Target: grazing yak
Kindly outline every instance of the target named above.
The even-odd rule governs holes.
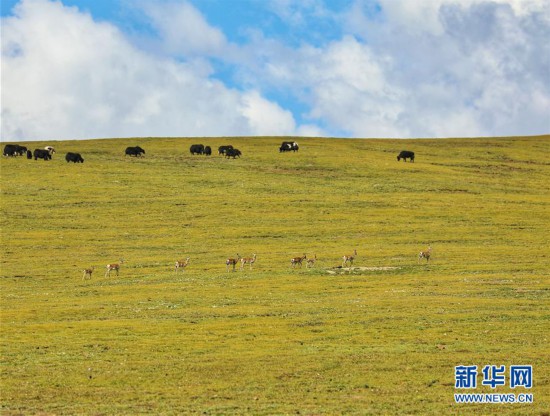
[[[414,162],[415,155],[414,152],[410,151],[401,151],[399,155],[397,157],[397,161],[400,161],[402,158],[406,163],[406,159],[409,158],[411,162]]]
[[[80,163],[84,163],[84,159],[82,157],[79,153],[75,153],[69,152],[66,155],[65,159],[67,162]]]
[[[18,145],[6,144],[3,151],[3,156],[16,156],[18,155],[17,148]]]
[[[280,152],[294,151],[295,152],[299,150],[299,147],[297,142],[289,142],[285,141],[284,143],[283,141],[279,149]]]
[[[6,144],[3,151],[3,156],[16,156],[18,155],[17,148],[18,145]]]
[[[21,156],[27,152],[27,147],[18,145],[8,144],[4,147],[3,155],[6,156]]]
[[[218,155],[225,155],[228,149],[233,149],[233,146],[231,145],[223,145],[218,148]]]
[[[204,145],[200,144],[195,144],[190,146],[190,152],[192,155],[197,154],[202,155],[200,154],[204,154],[205,149]]]
[[[232,157],[235,159],[236,157],[240,157],[242,155],[241,151],[237,149],[231,148],[232,149],[227,149],[225,153],[226,158],[228,158]]]
[[[138,146],[134,146],[136,147],[127,147],[125,151],[125,155],[127,156],[131,156],[140,157],[143,155],[141,154],[145,154],[145,150]]]
[[[49,151],[44,149],[35,149],[34,152],[34,158],[35,160],[42,159],[46,161],[46,160],[50,160],[53,158],[52,157]]]
[[[204,154],[208,156],[210,156],[212,154],[212,150],[210,146],[205,146],[204,150]]]
[[[30,151],[32,150],[27,150],[26,155],[27,155],[27,159],[32,160],[33,156],[32,152]]]

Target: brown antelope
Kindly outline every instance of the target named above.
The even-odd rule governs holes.
[[[418,263],[423,258],[425,258],[428,263],[431,255],[431,251],[432,249],[430,245],[427,250],[423,251],[420,252],[418,256]]]
[[[353,262],[356,256],[357,256],[357,252],[355,248],[353,255],[345,255],[342,257],[343,259],[342,267],[346,267],[344,266],[349,263],[350,267],[353,265]]]
[[[313,267],[316,260],[316,253],[313,258],[309,258],[307,259],[306,268]]]
[[[113,270],[117,271],[116,272],[117,277],[119,274],[120,265],[124,263],[124,259],[120,259],[120,264],[109,264],[106,266],[106,270],[105,277],[110,276],[110,272]]]
[[[179,268],[183,269],[182,270],[182,272],[184,272],[186,267],[188,266],[190,259],[191,258],[187,257],[186,260],[177,260],[175,263],[175,272],[177,273]]]
[[[302,263],[307,257],[305,253],[304,254],[302,257],[296,257],[292,258],[290,262],[291,262],[291,265],[294,269],[297,264],[299,264],[301,268],[302,267]]]
[[[237,258],[229,258],[226,260],[227,272],[229,272],[230,265],[231,266],[233,267],[233,271],[235,271],[236,264],[240,261],[241,258],[239,254],[237,252]]]
[[[92,278],[92,274],[94,269],[94,266],[92,266],[92,267],[88,269],[84,269],[83,272],[83,280],[87,278]]]
[[[256,253],[255,255],[254,253],[252,258],[242,258],[240,259],[241,263],[241,270],[243,270],[246,263],[250,265],[250,269],[252,269],[252,265],[256,260]]]

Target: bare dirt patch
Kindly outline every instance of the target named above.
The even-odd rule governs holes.
[[[375,267],[349,267],[345,268],[340,266],[330,269],[326,269],[326,272],[330,274],[338,274],[358,272],[373,271],[387,271],[398,270],[402,267],[391,266]]]

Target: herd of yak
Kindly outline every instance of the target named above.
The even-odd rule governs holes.
[[[36,159],[51,160],[54,153],[56,153],[55,148],[51,146],[47,146],[43,149],[35,149],[33,153],[24,146],[10,144],[6,144],[4,148],[3,155],[13,157],[18,156],[22,156],[26,154],[27,159]],[[79,153],[68,152],[65,157],[67,162],[79,163],[83,163],[85,161]]]
[[[32,153],[27,147],[14,144],[6,144],[4,148],[3,155],[13,157],[26,155],[28,159],[36,159],[51,160],[55,150],[52,146],[47,146],[43,149],[36,149]],[[218,148],[218,155],[223,155],[227,158],[234,158],[241,157],[242,152],[231,145],[223,145]],[[190,153],[193,155],[205,155],[210,156],[212,152],[211,146],[205,146],[202,144],[194,144],[190,146]],[[279,148],[279,153],[292,151],[295,152],[299,150],[299,146],[297,142],[284,141]],[[127,147],[125,151],[126,156],[140,157],[145,154],[145,150],[138,145],[133,147]],[[68,152],[65,157],[67,162],[80,163],[85,162],[80,153]],[[406,162],[407,159],[414,163],[415,153],[410,151],[401,151],[397,158],[398,162],[402,159]]]

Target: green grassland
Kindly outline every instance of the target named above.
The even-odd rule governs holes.
[[[548,414],[550,407],[550,281],[549,277],[550,169],[550,136],[543,137],[427,140],[300,139],[298,153],[278,153],[281,138],[149,138],[27,143],[31,149],[52,143],[58,151],[52,161],[1,158],[1,363],[0,407],[2,414],[110,415],[115,414],[390,414],[394,415],[489,414]],[[455,365],[477,365],[480,374],[475,392],[533,393],[534,404],[455,405],[454,393],[473,392],[455,389]],[[518,388],[481,386],[481,368],[488,365],[533,365],[533,389]],[[189,155],[188,147],[195,142],[213,147],[231,143],[244,153],[241,159]],[[253,269],[226,273],[225,258],[258,255]],[[290,258],[304,254],[318,257],[314,268],[290,268]],[[124,148],[138,144],[147,151],[144,158],[124,157]],[[124,259],[119,276],[104,277],[106,264]],[[356,248],[358,254],[352,271],[335,268]],[[403,149],[416,151],[416,163],[397,162],[396,155]],[[417,253],[431,244],[433,250],[431,263],[417,263]],[[82,152],[85,164],[66,164],[65,152]],[[188,256],[192,259],[184,273],[174,274],[174,261]],[[82,269],[95,265],[92,279],[82,280]]]

